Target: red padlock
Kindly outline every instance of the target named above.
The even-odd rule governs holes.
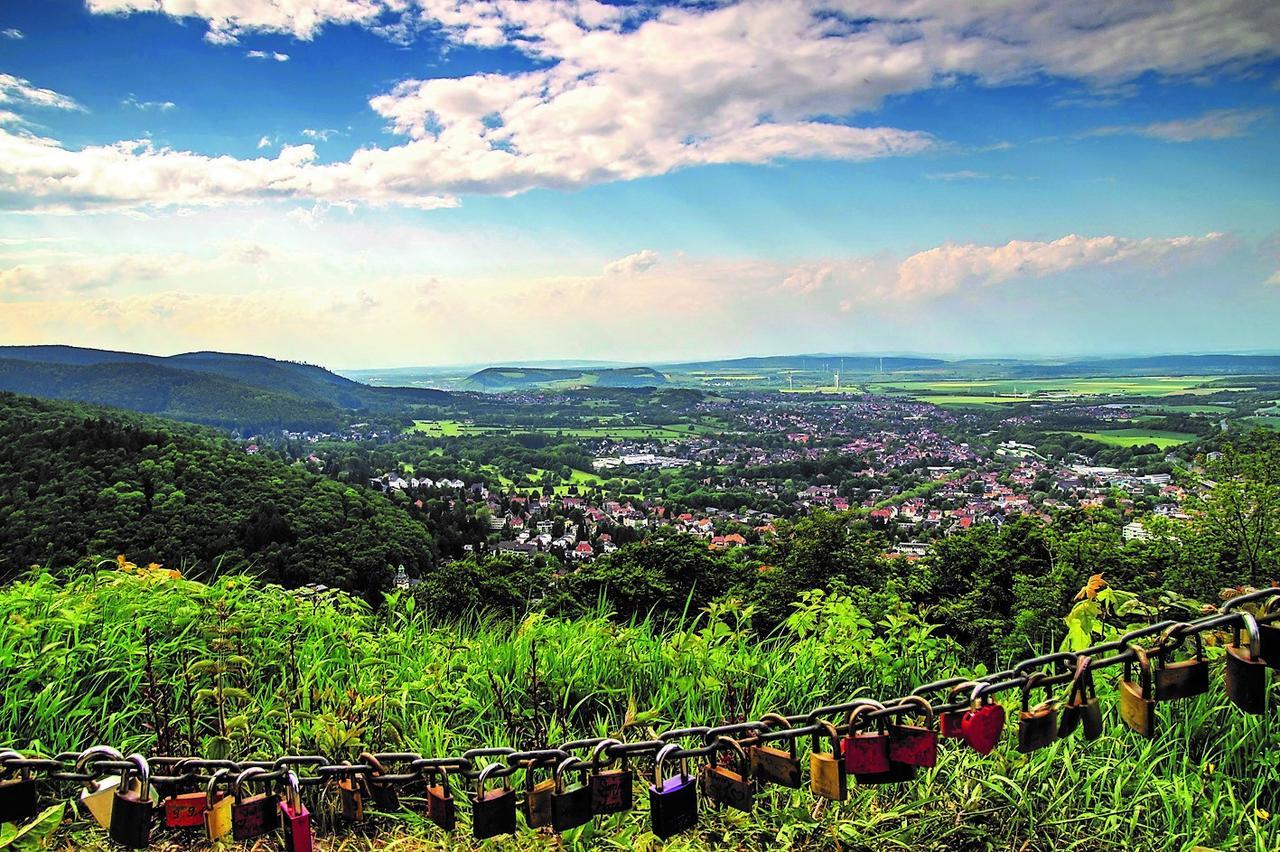
[[[293,771],[286,773],[283,782],[283,788],[278,807],[286,852],[313,852],[313,838],[309,812],[301,798],[298,777]]]
[[[207,804],[205,791],[177,793],[164,799],[163,803],[166,828],[181,828],[200,827],[204,825],[204,815]],[[188,765],[192,762],[192,758],[185,758],[174,764],[173,771],[175,775],[182,776],[186,774]],[[221,798],[223,794],[217,793],[214,803]],[[192,773],[188,778],[195,778]]]
[[[939,733],[941,737],[958,739],[962,738],[962,721],[969,708],[966,704],[964,709],[939,714]],[[973,689],[977,683],[973,681],[966,681],[951,688],[948,694],[948,704],[954,704],[961,693],[965,693]]]
[[[990,684],[981,683],[975,685],[970,710],[965,713],[962,722],[962,737],[970,746],[983,755],[989,754],[998,742],[1004,729],[1006,714],[1002,705],[993,702],[981,691]]]
[[[889,736],[882,721],[877,721],[877,731],[865,732],[860,730],[859,717],[874,710],[884,709],[883,705],[877,702],[868,701],[854,709],[850,714],[847,721],[849,733],[844,739],[842,748],[847,772],[856,775],[873,775],[886,772],[890,769],[888,748],[889,744]]]
[[[896,724],[889,727],[889,737],[888,756],[890,761],[920,767],[932,767],[936,765],[937,749],[937,733],[933,730],[934,712],[929,702],[922,697],[913,695],[902,700],[897,707],[914,706],[918,707],[925,717],[924,726]]]

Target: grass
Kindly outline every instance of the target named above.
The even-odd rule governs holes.
[[[786,629],[764,639],[748,632],[740,609],[720,607],[664,628],[650,619],[619,626],[601,609],[575,620],[541,615],[432,623],[403,598],[378,613],[340,592],[317,596],[256,585],[250,577],[226,576],[207,586],[157,571],[109,571],[61,579],[45,573],[0,590],[0,743],[49,754],[98,742],[155,753],[157,732],[175,739],[170,751],[274,757],[285,749],[353,760],[362,748],[454,755],[477,745],[527,746],[607,733],[640,740],[668,727],[756,718],[770,710],[794,712],[861,694],[895,695],[921,681],[965,672],[954,646],[904,611],[891,629],[862,622],[849,598],[827,598],[808,607],[810,629]],[[1029,756],[1016,753],[1011,730],[988,758],[946,740],[937,765],[908,785],[877,787],[851,785],[850,800],[816,809],[808,790],[767,789],[751,814],[704,807],[698,828],[671,841],[669,849],[953,849],[1190,850],[1194,845],[1255,851],[1278,847],[1280,818],[1264,816],[1279,778],[1280,730],[1265,717],[1246,717],[1229,706],[1215,675],[1210,694],[1157,708],[1160,736],[1148,743],[1118,724],[1111,676],[1099,678],[1107,730],[1097,742],[1063,741]],[[405,796],[406,810],[354,828],[335,825],[333,792],[309,800],[326,849],[453,848],[453,841],[423,820],[421,798]],[[603,819],[564,836],[563,849],[655,849],[641,789],[636,811]],[[64,827],[65,847],[104,848],[103,833],[83,819]],[[216,698],[189,703],[190,691],[208,688],[216,671],[224,671],[227,731],[219,729]],[[544,849],[551,840],[522,826],[515,837],[492,844],[493,849]],[[144,631],[148,630],[162,710],[147,698]],[[157,830],[158,848],[208,848],[190,835]],[[458,841],[467,845],[469,808],[461,802]],[[189,704],[197,724],[192,734],[185,720]]]
[[[533,427],[512,427],[470,424],[454,420],[414,420],[414,431],[433,437],[455,437],[488,433],[529,433],[533,432],[586,439],[607,439],[617,441],[644,439],[681,440],[696,436],[717,434],[724,430],[716,426],[700,423],[682,423],[667,425],[612,425],[606,421],[616,418],[600,418],[598,425],[569,427],[561,426]]]
[[[1193,434],[1159,430],[1148,430],[1136,428],[1089,432],[1073,431],[1064,433],[1115,446],[1130,447],[1151,444],[1163,449],[1196,440],[1198,436]]]
[[[1024,398],[999,396],[965,395],[926,395],[917,397],[918,401],[944,407],[982,406],[1012,404],[1028,401]]]
[[[1047,379],[1020,379],[918,381],[885,383],[870,386],[873,392],[890,392],[896,390],[917,395],[928,393],[986,393],[996,395],[1034,396],[1170,396],[1187,392],[1216,379],[1208,376],[1146,376],[1142,377],[1094,377]]]

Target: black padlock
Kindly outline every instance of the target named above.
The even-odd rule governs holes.
[[[1179,622],[1166,630],[1158,647],[1155,668],[1153,675],[1155,701],[1169,701],[1193,697],[1207,692],[1209,688],[1209,676],[1208,661],[1204,656],[1202,639],[1199,633],[1191,630],[1188,624]],[[1185,642],[1186,635],[1185,631],[1190,631],[1195,644],[1195,653],[1191,658],[1177,662],[1170,662],[1173,652]]]
[[[632,810],[634,799],[634,774],[629,765],[629,761],[625,753],[621,757],[621,768],[614,770],[602,770],[607,763],[603,760],[612,745],[623,745],[619,740],[607,739],[598,744],[592,752],[592,769],[589,779],[592,795],[592,810],[595,815],[604,815]]]
[[[789,749],[785,751],[768,745],[758,744],[750,746],[748,753],[752,776],[761,780],[791,788],[799,788],[801,784],[801,768],[796,752],[796,741],[794,737],[787,737]],[[776,713],[767,713],[760,720],[771,728],[790,729],[790,724],[784,716]]]
[[[376,756],[369,752],[364,752],[359,756],[362,762],[371,767],[372,771],[366,776],[366,784],[376,809],[385,813],[400,810],[399,797],[393,784],[380,780],[382,776],[387,774],[386,768]]]
[[[475,839],[484,839],[505,834],[513,834],[516,830],[516,796],[505,776],[501,790],[485,791],[484,786],[488,778],[493,772],[504,768],[503,764],[495,762],[482,769],[477,779],[476,793],[471,797],[473,835]]]
[[[1058,708],[1056,700],[1050,696],[1043,702],[1034,707],[1030,706],[1030,694],[1046,676],[1041,672],[1035,672],[1025,679],[1022,686],[1022,702],[1018,726],[1018,741],[1017,750],[1024,754],[1052,745],[1059,737]]]
[[[278,824],[279,797],[273,792],[269,793],[265,792],[246,797],[244,793],[246,785],[252,778],[269,774],[267,770],[260,767],[250,767],[241,772],[236,778],[232,785],[234,800],[231,808],[232,828],[233,838],[237,841],[249,840],[273,832]]]
[[[681,759],[680,775],[664,779],[663,766],[672,753],[679,750],[679,744],[669,743],[659,750],[655,760],[654,781],[649,790],[651,825],[653,833],[660,838],[666,839],[696,826],[698,819],[697,785],[695,777],[688,774],[686,761]]]
[[[35,816],[38,810],[36,784],[27,767],[19,771],[19,777],[0,781],[0,822],[22,823]],[[0,764],[4,764],[8,772],[8,762],[25,759],[19,752],[11,750],[0,751]]]
[[[134,767],[125,773],[114,795],[108,832],[113,841],[129,848],[141,849],[149,846],[152,821],[155,806],[151,798],[149,765],[141,754],[133,754],[125,759]],[[133,774],[137,779],[130,779]]]
[[[1261,714],[1266,711],[1267,683],[1267,665],[1256,653],[1261,644],[1257,622],[1251,614],[1241,611],[1236,614],[1239,620],[1234,627],[1232,641],[1226,649],[1224,677],[1226,693],[1233,704],[1246,713]],[[1242,625],[1249,631],[1249,644],[1247,649],[1241,646],[1240,638]]]
[[[456,804],[450,788],[448,769],[441,768],[437,770],[441,776],[441,784],[428,784],[426,791],[429,819],[442,830],[452,832],[456,826]]]
[[[592,806],[592,791],[587,781],[585,766],[580,768],[583,778],[581,783],[569,786],[564,783],[564,773],[577,763],[577,758],[569,757],[561,761],[554,771],[554,783],[555,787],[551,800],[552,827],[555,832],[564,832],[578,827],[590,821],[594,814]]]
[[[745,752],[738,742],[727,737],[718,737],[715,742],[716,748],[730,750],[737,758],[737,769],[730,769],[721,765],[713,753],[712,760],[702,771],[703,790],[709,799],[721,805],[727,805],[743,811],[749,811],[753,808],[754,786],[750,776],[748,760]]]

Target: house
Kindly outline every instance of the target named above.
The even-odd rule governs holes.
[[[582,559],[591,558],[594,554],[594,550],[591,544],[587,541],[583,541],[578,543],[571,553],[575,558]]]
[[[1133,521],[1125,526],[1122,530],[1122,536],[1125,541],[1139,540],[1143,541],[1151,539],[1151,534],[1140,521]]]

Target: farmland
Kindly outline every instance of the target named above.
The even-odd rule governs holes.
[[[516,427],[477,424],[455,420],[415,420],[413,430],[431,437],[457,437],[487,434],[538,433],[584,439],[606,439],[615,441],[645,439],[679,440],[701,435],[717,434],[720,430],[717,426],[691,422],[663,425],[611,423],[608,418],[599,418],[596,425],[565,427],[558,426]]]
[[[1131,447],[1153,444],[1162,450],[1172,446],[1176,446],[1196,439],[1195,435],[1176,432],[1135,428],[1119,429],[1103,430],[1092,432],[1074,431],[1067,433],[1113,446]]]

